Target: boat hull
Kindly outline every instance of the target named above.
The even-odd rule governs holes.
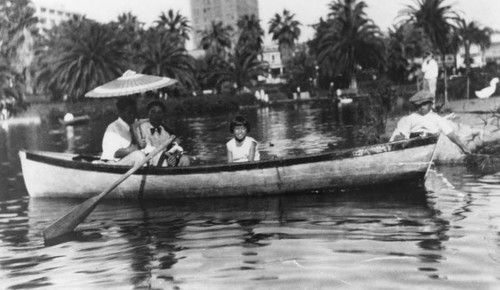
[[[107,198],[142,198],[151,199],[266,195],[281,194],[328,189],[349,189],[402,183],[414,181],[423,183],[423,178],[433,154],[437,138],[419,138],[412,141],[395,142],[293,158],[287,158],[237,164],[210,165],[172,168],[146,168],[141,169],[128,178],[111,193]],[[130,167],[97,164],[72,160],[76,155],[64,153],[19,151],[25,183],[30,197],[60,197],[87,198],[97,195],[125,173]]]

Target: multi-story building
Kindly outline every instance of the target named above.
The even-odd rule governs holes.
[[[78,13],[73,12],[66,9],[61,5],[59,6],[50,6],[35,2],[35,6],[36,10],[35,16],[37,16],[39,20],[38,26],[42,32],[44,29],[50,29],[54,26],[59,24],[63,21],[68,20],[74,17],[82,17],[82,15]]]
[[[238,0],[191,0],[191,11],[193,34],[193,38],[194,48],[198,50],[201,39],[201,31],[203,31],[210,27],[212,20],[217,22],[222,21],[224,25],[231,25],[236,33],[237,29],[237,22],[240,17],[244,15],[259,15],[258,0],[244,0],[246,1]],[[233,44],[236,39],[236,34],[233,39]]]
[[[485,59],[486,63],[493,63],[500,64],[500,33],[496,33],[492,35],[491,40],[491,46],[485,50]]]

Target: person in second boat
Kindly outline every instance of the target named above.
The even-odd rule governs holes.
[[[413,95],[410,99],[410,101],[416,108],[416,112],[402,118],[397,124],[397,126],[390,139],[390,141],[396,141],[421,136],[434,135],[442,133],[446,136],[461,149],[463,153],[470,154],[471,150],[461,141],[455,132],[453,127],[450,121],[440,116],[432,110],[434,97],[432,93],[426,90],[422,90]]]
[[[241,162],[256,161],[260,160],[260,154],[258,150],[258,145],[257,141],[253,138],[247,135],[250,131],[250,123],[245,117],[241,116],[236,116],[230,123],[229,131],[235,136],[230,141],[226,143],[227,153],[227,158],[229,163],[237,162]]]
[[[143,151],[148,154],[165,142],[173,135],[172,130],[163,125],[163,119],[166,112],[166,108],[163,102],[155,100],[151,102],[147,105],[148,119],[140,120],[140,124],[138,127],[138,132],[137,134],[146,140],[146,145]],[[165,151],[163,154],[159,154],[152,158],[151,165],[162,167],[171,166],[190,166],[190,158],[183,154],[183,148],[178,144],[180,139],[175,139],[169,147]]]

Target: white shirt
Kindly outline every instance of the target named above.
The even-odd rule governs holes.
[[[402,134],[407,140],[411,133],[422,132],[432,134],[437,134],[441,132],[445,135],[447,135],[453,132],[453,128],[449,121],[443,118],[434,112],[432,111],[423,116],[417,113],[413,113],[408,116],[404,117],[398,122],[397,126],[390,139],[390,142],[394,140],[396,136]]]
[[[438,77],[438,72],[439,72],[437,63],[434,59],[430,59],[428,62],[424,60],[424,61],[422,64],[422,71],[424,74],[424,79],[434,79]]]
[[[149,154],[169,139],[171,135],[167,131],[163,126],[159,126],[161,129],[159,134],[157,130],[151,135],[151,129],[154,128],[148,120],[143,120],[139,126],[139,130],[138,134],[139,138],[144,138],[146,141],[146,146],[143,150],[144,153]],[[158,154],[152,158],[151,163],[157,165],[158,161],[162,154]]]
[[[120,149],[129,147],[132,143],[132,139],[130,131],[130,127],[125,121],[120,118],[109,124],[104,134],[102,144],[102,154],[101,159],[106,160],[120,160],[114,157],[115,152]]]
[[[251,137],[247,136],[246,136],[241,146],[237,146],[236,141],[234,138],[227,142],[226,145],[228,152],[231,152],[233,157],[233,162],[247,162],[250,160],[248,159],[250,150],[252,144],[255,143],[256,146],[254,158],[254,162],[260,160],[260,154],[258,150],[257,151],[257,146],[258,144],[256,140]]]

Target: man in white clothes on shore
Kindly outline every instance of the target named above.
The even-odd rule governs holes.
[[[428,51],[425,55],[424,60],[422,64],[422,71],[424,75],[424,83],[423,90],[429,91],[432,95],[435,102],[435,97],[437,81],[438,73],[438,65],[436,61],[434,60],[432,52]]]

